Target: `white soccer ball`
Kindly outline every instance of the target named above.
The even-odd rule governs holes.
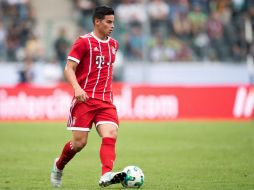
[[[140,188],[144,183],[144,174],[143,172],[139,167],[135,166],[128,166],[124,168],[123,171],[124,173],[125,171],[126,175],[125,179],[121,182],[124,187],[129,188]]]

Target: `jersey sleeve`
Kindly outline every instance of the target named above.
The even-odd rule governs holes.
[[[72,46],[68,56],[67,59],[70,60],[75,61],[73,62],[79,63],[88,50],[86,43],[86,42],[83,38],[79,37],[81,38],[78,38]]]

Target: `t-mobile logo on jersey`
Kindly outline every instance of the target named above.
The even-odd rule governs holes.
[[[98,65],[97,68],[100,69],[102,68],[102,64],[104,64],[104,56],[96,56],[96,64]]]

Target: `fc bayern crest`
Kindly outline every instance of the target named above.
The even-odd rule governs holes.
[[[112,48],[112,53],[115,54],[116,54],[116,50],[113,46]]]

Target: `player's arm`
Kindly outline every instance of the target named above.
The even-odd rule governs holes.
[[[75,62],[71,60],[67,60],[67,63],[64,70],[64,74],[66,78],[73,88],[74,92],[74,95],[77,100],[77,101],[81,102],[85,102],[87,98],[89,98],[86,93],[80,86],[77,80],[75,73],[76,69],[78,64]]]

